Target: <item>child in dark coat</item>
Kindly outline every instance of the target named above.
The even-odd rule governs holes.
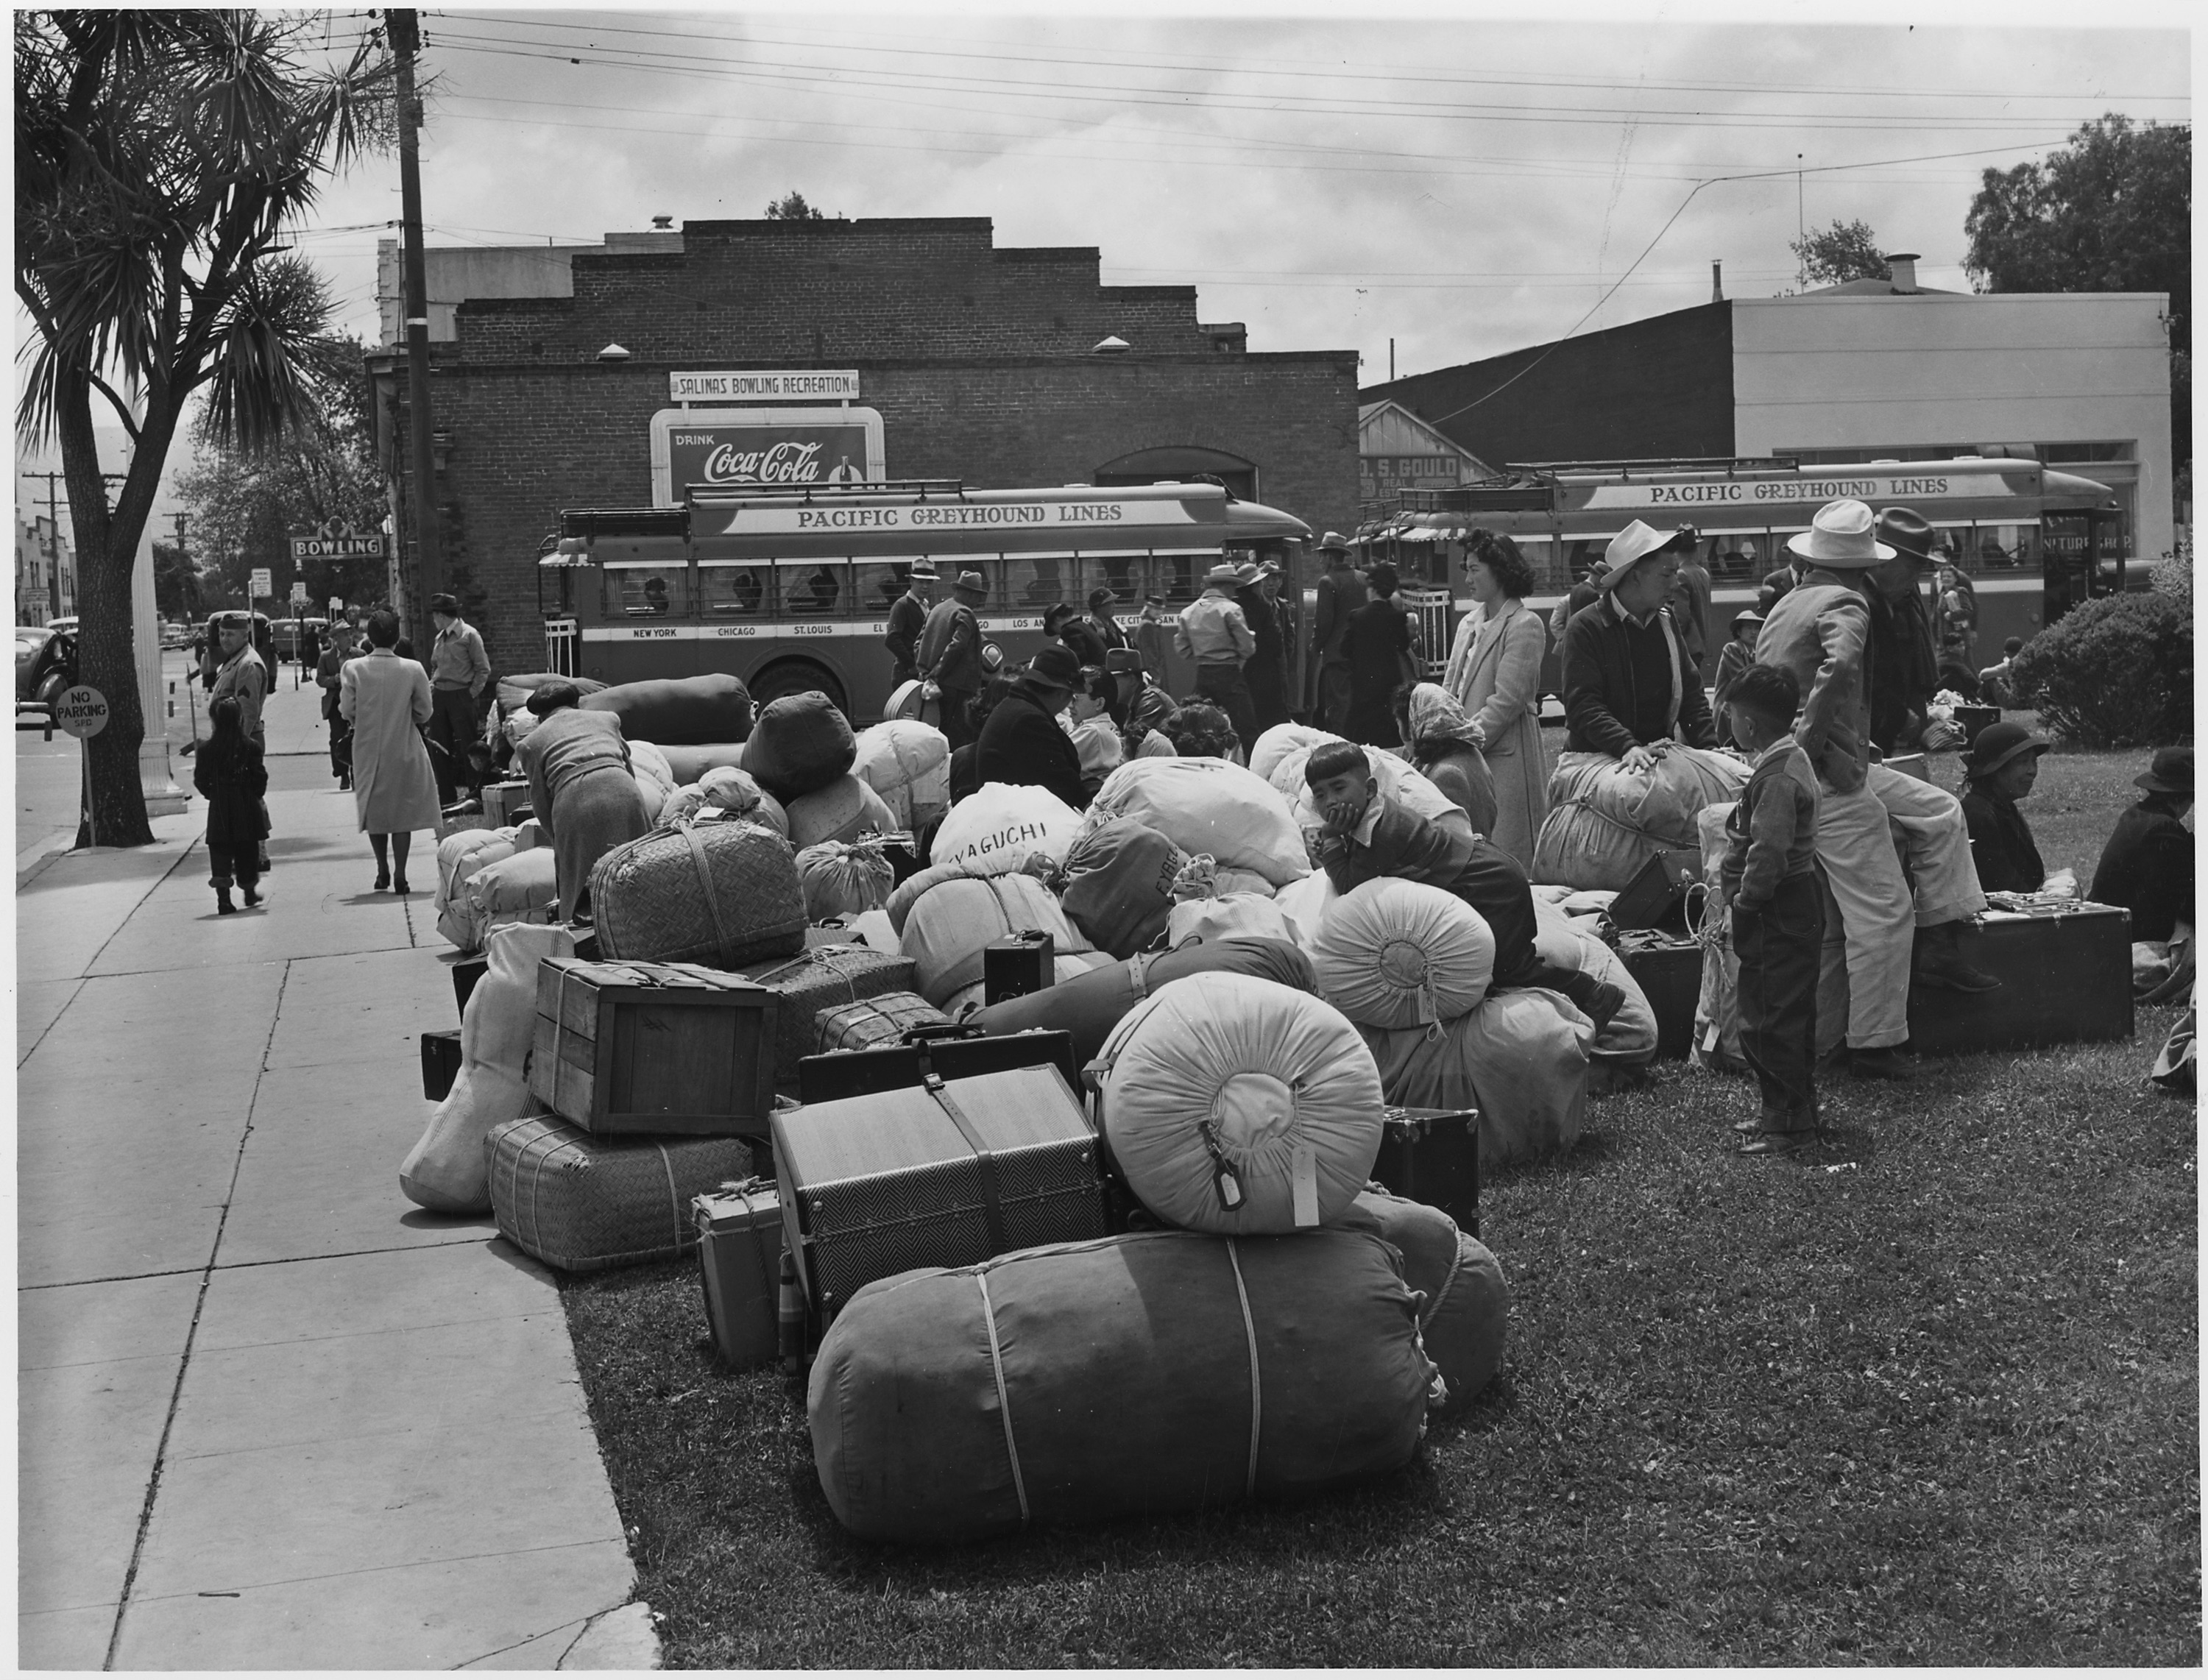
[[[248,908],[260,905],[258,855],[268,831],[262,810],[268,782],[261,748],[243,732],[241,708],[234,699],[217,699],[209,710],[213,735],[195,753],[194,783],[207,806],[206,839],[219,915],[235,914],[231,891],[234,877]]]
[[[1756,1075],[1762,1101],[1759,1118],[1735,1127],[1745,1135],[1741,1153],[1756,1155],[1789,1155],[1818,1126],[1815,1085],[1816,995],[1824,920],[1815,852],[1820,791],[1814,767],[1792,735],[1801,691],[1791,671],[1756,663],[1736,677],[1724,697],[1733,738],[1755,760],[1752,775],[1726,824],[1727,843],[1719,876],[1730,908],[1732,945],[1739,961],[1737,1002],[1742,1053]]]

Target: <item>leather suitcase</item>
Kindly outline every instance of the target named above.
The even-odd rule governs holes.
[[[536,1034],[527,1068],[530,1092],[563,1119],[596,1135],[765,1136],[773,1102],[772,1065],[781,1003],[776,993],[740,975],[691,964],[586,962],[547,957],[538,967]]]
[[[873,951],[849,942],[849,934],[839,934],[839,943],[811,947],[794,957],[771,958],[743,965],[735,971],[775,993],[781,1003],[771,1073],[777,1089],[793,1094],[797,1090],[800,1063],[819,1047],[819,1020],[823,1014],[865,999],[912,989],[915,965],[912,958]]]
[[[1607,913],[1615,927],[1621,930],[1653,928],[1668,921],[1684,926],[1681,909],[1687,885],[1701,878],[1701,855],[1698,848],[1662,849],[1646,861],[1624,889],[1617,895]]]
[[[517,825],[531,813],[530,785],[525,779],[485,784],[482,792],[483,815],[489,825],[496,828]]]
[[[993,1005],[1039,992],[1053,985],[1055,979],[1054,940],[1047,931],[1027,930],[990,943],[983,949],[984,1005]]]
[[[459,1010],[464,1014],[467,1002],[476,985],[488,973],[488,957],[462,957],[453,963],[451,971]]]
[[[2086,903],[2056,914],[2017,914],[1993,909],[1960,937],[1960,951],[1966,961],[2004,982],[1998,990],[1972,994],[1912,985],[1908,1007],[1912,1050],[1935,1054],[2129,1039],[2133,1030],[2129,911],[2117,907]]]
[[[1103,1236],[1107,1227],[1098,1143],[1068,1082],[1056,1066],[1045,1062],[958,1078],[932,1072],[920,1082],[781,1111],[773,1118],[772,1134],[786,1247],[794,1257],[813,1325],[823,1329],[864,1285],[919,1267],[968,1265],[1012,1250]],[[851,1062],[881,1052],[818,1059]]]
[[[783,1240],[779,1198],[772,1181],[754,1178],[695,1197],[690,1207],[699,1238],[701,1281],[707,1317],[717,1353],[729,1368],[740,1371],[772,1363],[779,1355],[778,1284]]]
[[[1620,954],[1625,967],[1647,997],[1658,1024],[1657,1059],[1686,1059],[1692,1043],[1695,1017],[1701,985],[1702,951],[1695,940],[1660,941],[1656,936],[1642,935],[1640,941],[1629,937],[1621,943]]]
[[[453,1030],[423,1032],[419,1037],[423,1097],[429,1101],[442,1102],[450,1093],[460,1069],[462,1059],[459,1031]]]
[[[798,1098],[808,1104],[919,1085],[930,1072],[945,1078],[963,1078],[1017,1068],[1046,1065],[1057,1068],[1070,1089],[1079,1089],[1080,1070],[1074,1058],[1070,1031],[1034,1031],[987,1037],[969,1023],[908,1028],[898,1042],[862,1051],[807,1057],[800,1064]]]
[[[1397,1196],[1437,1208],[1452,1218],[1463,1232],[1477,1238],[1479,1228],[1479,1117],[1477,1109],[1407,1108],[1390,1105],[1383,1110],[1383,1137],[1372,1169],[1371,1178]]]

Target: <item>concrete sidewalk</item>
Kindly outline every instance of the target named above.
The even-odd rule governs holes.
[[[418,836],[413,897],[377,895],[348,793],[275,794],[267,909],[217,919],[195,813],[158,822],[154,847],[60,856],[19,891],[19,1663],[27,1668],[644,1667],[657,1654],[587,1415],[556,1291],[546,1273],[496,1239],[489,1221],[433,1218],[401,1198],[396,1167],[423,1125],[416,1035],[457,1021],[426,888],[435,861]]]

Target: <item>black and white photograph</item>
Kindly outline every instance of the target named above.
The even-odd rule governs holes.
[[[849,7],[26,9],[8,15],[15,76],[16,1666],[39,1671],[2199,1667],[2203,1626],[2194,903],[2191,14],[2179,6],[1404,3],[862,3]]]

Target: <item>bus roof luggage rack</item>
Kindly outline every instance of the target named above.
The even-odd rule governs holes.
[[[733,485],[692,483],[684,485],[685,505],[722,502],[736,500],[783,499],[803,502],[845,501],[862,497],[915,497],[924,501],[933,495],[963,498],[966,490],[962,478],[923,478],[834,483]]]
[[[600,535],[687,535],[688,513],[682,508],[644,508],[632,507],[609,509],[561,509],[557,536],[584,537]],[[549,552],[540,548],[540,557]]]
[[[1778,471],[1798,471],[1798,459],[1790,454],[1759,457],[1612,459],[1505,464],[1508,472],[1533,475],[1570,473],[1615,473],[1630,477],[1634,473]]]

